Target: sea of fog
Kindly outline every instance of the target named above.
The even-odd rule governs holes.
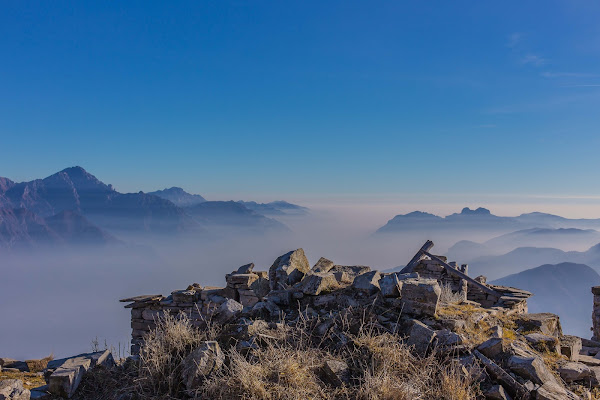
[[[278,256],[296,248],[303,247],[312,265],[322,256],[344,265],[367,265],[384,271],[405,264],[428,238],[436,242],[435,253],[442,254],[459,239],[485,240],[490,238],[465,235],[459,238],[428,232],[413,233],[390,237],[373,237],[372,233],[388,219],[376,207],[365,213],[357,209],[343,208],[337,209],[314,209],[309,217],[287,217],[282,221],[292,229],[293,233],[273,236],[230,234],[208,240],[176,237],[127,237],[128,241],[136,244],[126,248],[104,248],[52,249],[24,252],[5,252],[1,255],[0,300],[0,356],[21,359],[42,357],[51,353],[56,357],[68,356],[92,350],[92,342],[97,340],[100,346],[128,349],[130,336],[130,313],[118,299],[144,294],[170,294],[172,290],[182,289],[195,282],[205,285],[225,285],[224,275],[249,262],[255,262],[257,270],[267,270]]]

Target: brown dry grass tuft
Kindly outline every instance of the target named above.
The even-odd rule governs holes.
[[[50,355],[42,359],[31,360],[27,360],[25,361],[28,366],[30,372],[41,372],[47,367],[48,363],[54,359],[53,354]]]

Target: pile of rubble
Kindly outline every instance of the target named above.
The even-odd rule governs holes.
[[[313,319],[317,321],[316,334],[331,334],[338,316],[349,309],[368,309],[376,314],[378,328],[397,335],[412,347],[415,353],[424,356],[433,352],[446,355],[458,362],[467,374],[478,374],[485,399],[568,399],[591,398],[592,391],[600,385],[600,356],[600,343],[572,336],[563,335],[558,316],[551,314],[527,314],[527,300],[532,294],[523,290],[487,284],[485,277],[468,277],[468,266],[448,263],[445,257],[429,253],[434,244],[428,241],[401,272],[382,273],[365,266],[341,266],[323,257],[311,268],[301,248],[278,257],[268,271],[254,271],[254,264],[248,264],[227,275],[225,287],[203,287],[197,284],[172,292],[170,296],[154,295],[123,299],[132,314],[132,354],[138,354],[146,334],[156,326],[156,320],[167,312],[187,316],[198,329],[204,329],[211,323],[226,324],[238,327],[237,348],[251,348],[257,345],[257,336],[248,333],[248,326],[260,321],[292,324]],[[342,333],[337,332],[338,347],[347,344]],[[452,304],[445,299],[446,294],[452,294]]]

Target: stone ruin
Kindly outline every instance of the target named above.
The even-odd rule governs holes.
[[[473,278],[468,275],[468,266],[446,261],[446,257],[432,254],[433,243],[428,240],[400,272],[380,272],[365,266],[343,266],[322,257],[312,268],[302,249],[291,251],[277,258],[268,270],[255,270],[254,264],[247,264],[226,275],[226,287],[204,287],[195,283],[182,290],[173,291],[169,296],[148,295],[122,299],[131,310],[132,343],[131,355],[139,354],[146,335],[157,326],[157,320],[166,313],[186,316],[197,329],[206,329],[211,322],[227,325],[235,338],[234,345],[240,350],[251,351],[261,345],[260,338],[252,333],[254,325],[296,324],[301,321],[313,321],[316,335],[334,334],[337,346],[347,346],[351,342],[336,326],[337,320],[350,310],[368,310],[376,316],[375,322],[377,331],[395,334],[418,355],[439,354],[460,366],[465,374],[478,377],[484,398],[505,400],[516,399],[558,400],[563,399],[589,399],[600,390],[600,287],[594,288],[593,340],[563,334],[559,317],[550,313],[528,314],[527,300],[532,294],[524,290],[488,284],[483,276]],[[204,347],[193,351],[199,358],[220,353],[218,342],[206,342]],[[198,376],[205,376],[208,371],[201,371]],[[197,359],[189,368],[200,364]]]
[[[147,295],[121,299],[131,311],[132,344],[131,355],[138,355],[145,334],[156,327],[156,319],[166,312],[186,315],[196,327],[203,328],[210,321],[225,323],[240,315],[271,320],[292,320],[304,310],[319,310],[323,313],[350,307],[364,307],[378,300],[387,308],[398,310],[403,314],[418,317],[436,317],[442,289],[449,290],[465,302],[498,312],[510,314],[527,312],[527,300],[532,294],[524,290],[487,284],[485,277],[469,278],[467,265],[458,266],[455,262],[448,263],[446,257],[434,255],[429,252],[434,243],[428,240],[401,272],[381,272],[366,266],[343,266],[323,257],[311,268],[302,248],[278,257],[267,271],[256,271],[253,263],[242,266],[225,277],[226,287],[204,287],[195,283],[182,290],[173,291],[170,296],[156,295]],[[398,322],[391,319],[381,322],[383,326],[396,332]]]

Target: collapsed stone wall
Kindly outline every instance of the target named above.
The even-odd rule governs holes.
[[[381,324],[391,331],[398,330],[396,325],[401,314],[420,316],[435,316],[442,291],[441,286],[459,294],[464,300],[481,299],[479,304],[487,308],[495,307],[513,312],[526,312],[529,293],[512,288],[503,288],[508,296],[497,296],[491,299],[488,293],[478,294],[479,287],[473,287],[464,279],[464,275],[456,276],[439,262],[424,256],[409,271],[388,273],[372,270],[367,266],[342,266],[322,257],[311,269],[302,248],[287,253],[277,258],[268,271],[254,271],[254,264],[248,264],[225,276],[226,287],[205,287],[195,283],[182,290],[173,291],[169,296],[155,295],[139,296],[120,300],[131,303],[125,306],[131,309],[131,325],[132,331],[131,354],[138,354],[145,335],[156,327],[157,318],[167,312],[186,315],[194,326],[202,328],[212,321],[224,323],[241,313],[250,317],[258,317],[268,320],[286,319],[291,320],[303,312],[324,313],[351,307],[366,307],[378,301],[386,311],[386,316],[381,316]],[[457,267],[452,263],[448,265],[465,274],[468,266]],[[483,282],[481,288],[493,287]],[[445,258],[439,258],[445,264]],[[496,290],[502,287],[493,286]]]

